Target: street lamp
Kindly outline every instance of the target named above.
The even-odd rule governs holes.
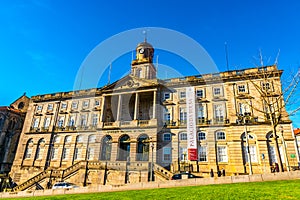
[[[248,113],[244,112],[246,113],[239,115],[243,118],[242,119],[244,126],[244,131],[246,139],[246,150],[249,166],[249,175],[252,175],[253,173],[252,166],[251,157],[249,143],[249,137],[246,124],[247,124],[247,119],[250,115],[250,113]]]
[[[150,136],[151,148],[151,159],[150,174],[150,181],[153,181],[153,170],[154,156],[153,152],[154,150],[154,144],[151,137]]]
[[[288,157],[286,148],[286,144],[283,133],[283,126],[282,125],[278,128],[280,129],[281,137],[283,145],[284,152],[285,156],[286,165],[288,173],[290,171],[289,166]]]

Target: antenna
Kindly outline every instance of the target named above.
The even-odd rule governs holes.
[[[273,64],[277,65],[278,64],[278,60],[280,52],[280,50],[279,48],[275,61],[275,63]]]
[[[144,42],[147,42],[147,31],[145,30],[143,31],[144,37]]]
[[[108,86],[110,84],[111,72],[112,64],[110,62],[110,65],[108,75]]]
[[[224,46],[225,44],[225,49],[226,63],[227,71],[229,71],[229,66],[228,57],[228,53],[227,42],[225,42]]]
[[[158,60],[159,56],[157,54],[156,61],[156,77],[157,79],[158,69]]]

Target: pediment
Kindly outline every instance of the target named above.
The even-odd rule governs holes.
[[[107,90],[115,90],[113,91],[120,90],[136,90],[140,88],[143,88],[157,86],[158,84],[158,83],[157,79],[152,79],[150,80],[146,79],[142,79],[129,75],[113,83],[105,88]]]

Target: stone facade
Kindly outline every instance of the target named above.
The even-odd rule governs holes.
[[[15,155],[21,132],[29,102],[29,98],[23,95],[9,106],[1,106],[0,109],[0,173],[8,174],[10,171]]]
[[[61,179],[85,185],[92,184],[118,184],[148,181],[152,179],[151,174],[155,176],[155,180],[162,178],[168,178],[172,172],[183,171],[190,171],[207,175],[211,170],[216,171],[223,169],[229,174],[248,174],[250,170],[250,162],[254,173],[270,172],[272,163],[278,162],[278,154],[269,115],[256,108],[264,109],[260,93],[254,85],[259,85],[271,92],[268,98],[274,98],[281,94],[281,85],[280,78],[282,71],[275,66],[223,72],[216,74],[209,74],[162,80],[156,79],[156,69],[152,63],[154,51],[153,47],[147,42],[138,44],[136,60],[132,62],[131,74],[105,87],[85,90],[66,92],[33,96],[30,101],[11,176],[18,185],[32,177],[47,177],[40,173],[50,173],[46,180],[57,181]],[[284,168],[289,170],[289,166],[298,161],[287,156],[296,152],[295,143],[290,121],[283,107],[279,112],[282,116],[278,124],[282,129],[284,140],[277,140]],[[195,93],[195,110],[196,128],[195,132],[197,140],[198,160],[188,160],[187,149],[188,138],[187,129],[187,114],[186,87],[192,87]],[[263,78],[258,74],[268,74],[268,82]],[[52,172],[58,172],[60,176],[54,176]]]

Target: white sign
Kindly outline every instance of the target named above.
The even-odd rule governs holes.
[[[194,87],[187,87],[186,90],[186,98],[187,118],[187,128],[188,152],[188,159],[191,160],[196,160],[198,159],[197,152],[197,142],[196,127],[196,123],[195,104],[195,91]]]

